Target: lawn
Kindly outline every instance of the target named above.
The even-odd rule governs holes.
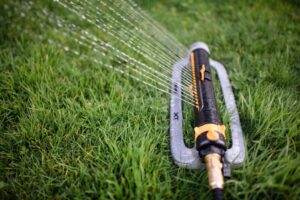
[[[68,54],[62,49],[39,40],[35,22],[24,20],[17,10],[22,1],[11,2],[0,0],[0,173],[0,199],[211,199],[211,194],[208,188],[206,172],[179,168],[171,160],[168,130],[169,126],[169,96],[132,79],[113,72],[81,57]],[[204,41],[209,45],[213,58],[223,63],[227,68],[233,87],[245,136],[247,153],[243,167],[233,170],[231,179],[225,181],[225,199],[300,199],[300,193],[300,70],[300,5],[297,1],[263,0],[251,1],[215,0],[211,1],[173,0],[145,1],[139,0],[138,4],[167,29],[187,47],[195,41]],[[36,6],[49,7],[51,1],[40,1]]]

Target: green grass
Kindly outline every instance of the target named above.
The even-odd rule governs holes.
[[[173,164],[170,155],[168,130],[169,126],[168,111],[169,97],[129,79],[105,69],[94,67],[92,62],[65,54],[63,50],[52,47],[19,30],[18,25],[34,28],[37,24],[30,24],[15,14],[12,7],[4,9],[5,1],[0,1],[0,134],[0,199],[197,199],[207,199],[211,197],[207,184],[206,172],[182,169]],[[226,180],[225,195],[227,199],[300,199],[300,107],[299,100],[300,80],[300,5],[295,1],[200,1],[162,0],[160,1],[139,1],[141,6],[169,30],[183,43],[188,46],[195,41],[202,40],[208,44],[214,58],[220,61],[227,67],[234,89],[247,144],[247,158],[243,167],[232,171],[232,179]]]

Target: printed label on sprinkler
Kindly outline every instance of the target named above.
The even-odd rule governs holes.
[[[174,84],[174,92],[172,93],[177,94],[178,90],[178,85],[176,84]]]
[[[179,118],[178,112],[174,112],[176,113],[173,113],[173,118],[174,120],[178,120]]]

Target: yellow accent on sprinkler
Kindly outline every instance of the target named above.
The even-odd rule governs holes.
[[[202,66],[200,73],[201,71],[201,81],[204,81],[205,65],[203,63]]]
[[[222,134],[226,139],[225,132],[226,127],[223,125],[210,124],[206,124],[199,127],[195,127],[194,129],[195,135],[195,139],[196,141],[197,137],[206,132],[207,132],[207,137],[210,141],[211,140],[215,141],[219,139],[219,135],[218,133]]]
[[[193,86],[194,92],[194,96],[195,106],[199,112],[200,107],[199,106],[198,94],[197,90],[196,75],[195,68],[194,53],[192,53],[191,56],[192,73],[193,82],[194,88]]]

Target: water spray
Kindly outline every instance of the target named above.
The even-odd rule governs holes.
[[[222,64],[209,58],[209,49],[205,43],[197,42],[191,46],[188,56],[184,59],[176,63],[173,67],[172,90],[170,116],[170,124],[171,150],[174,161],[179,166],[192,169],[206,168],[208,173],[208,179],[209,185],[213,192],[213,196],[215,200],[223,199],[224,177],[230,177],[230,166],[237,167],[242,165],[245,157],[245,151],[243,135],[240,123],[239,116],[235,102],[230,82],[226,71]],[[183,131],[183,118],[181,96],[181,71],[187,67],[191,67],[192,80],[191,91],[194,99],[195,127],[194,126],[195,143],[194,148],[189,148],[185,146]],[[227,149],[226,140],[225,127],[221,122],[217,106],[216,97],[212,79],[211,68],[216,70],[221,86],[226,107],[230,117],[231,140],[232,144],[231,148]]]

